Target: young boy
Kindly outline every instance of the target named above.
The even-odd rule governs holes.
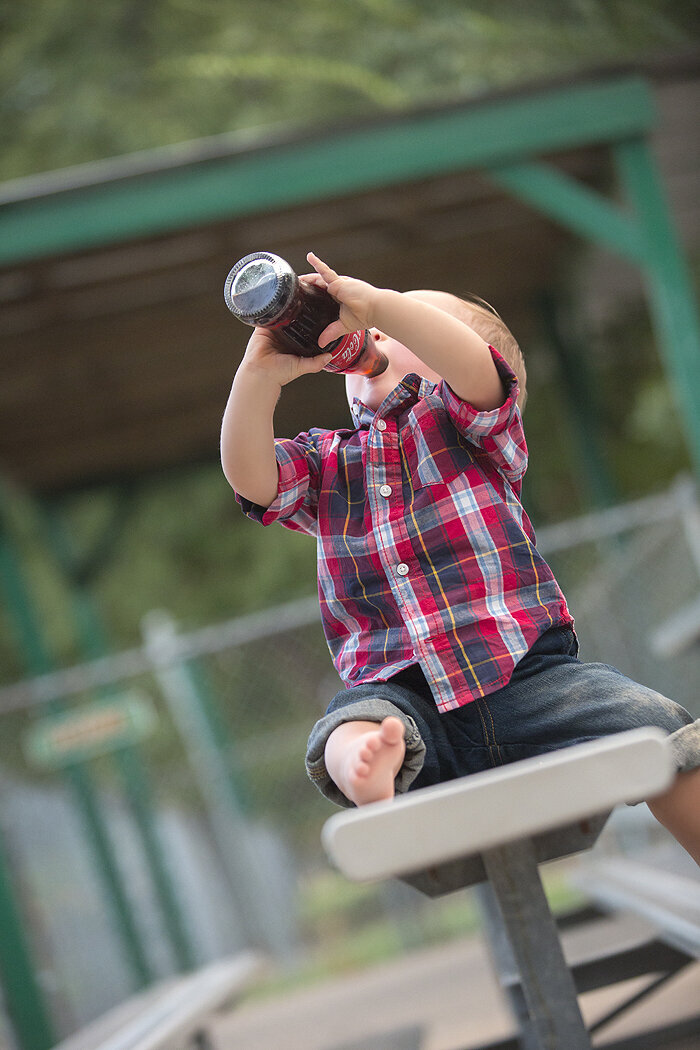
[[[487,304],[466,302],[441,291],[398,292],[339,275],[310,252],[308,258],[316,272],[305,279],[327,289],[340,305],[340,317],[320,335],[320,347],[346,332],[367,327],[390,363],[380,376],[345,375],[354,426],[337,432],[314,429],[291,440],[274,441],[273,414],[282,386],[301,375],[322,369],[331,355],[302,359],[278,352],[268,330],[255,329],[235,377],[222,428],[222,465],[245,513],[266,525],[274,521],[317,536],[319,588],[325,635],[337,669],[345,684],[311,734],[307,756],[308,774],[327,797],[342,805],[359,804],[641,725],[659,726],[671,735],[679,773],[671,789],[648,805],[700,864],[700,727],[682,707],[604,665],[580,663],[572,616],[551,571],[536,549],[533,531],[518,497],[528,458],[518,400],[518,372],[524,377],[521,354],[509,330]]]

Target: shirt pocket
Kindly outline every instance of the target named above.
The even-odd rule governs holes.
[[[439,440],[429,443],[419,429],[413,435],[414,447],[411,468],[411,478],[414,488],[442,488],[469,472],[474,466],[479,451],[456,434],[451,435],[449,441],[445,441],[443,436],[439,436]]]

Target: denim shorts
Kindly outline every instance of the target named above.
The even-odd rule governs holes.
[[[575,633],[567,626],[548,629],[515,668],[508,684],[487,696],[440,714],[419,665],[412,665],[386,682],[376,682],[343,690],[334,697],[324,718],[313,728],[307,753],[307,773],[329,799],[346,806],[350,804],[329,778],[322,758],[326,740],[335,726],[350,720],[380,721],[390,713],[404,721],[407,756],[395,783],[398,792],[442,782],[638,727],[655,726],[674,736],[671,742],[679,771],[700,767],[700,726],[683,707],[649,688],[639,685],[608,664],[580,662]]]

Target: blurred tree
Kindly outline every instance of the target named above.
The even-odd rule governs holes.
[[[25,0],[22,4],[5,1],[0,8],[0,180],[205,136],[253,128],[311,124],[358,117],[479,93],[488,89],[684,48],[697,39],[698,0],[532,0],[526,6],[515,0],[310,0],[239,0],[235,5],[209,0]]]

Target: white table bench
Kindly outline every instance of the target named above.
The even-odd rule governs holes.
[[[577,881],[586,894],[606,910],[614,913],[625,912],[637,916],[656,930],[659,937],[689,957],[700,961],[700,871],[679,872],[659,867],[652,858],[617,856],[600,857],[583,866]]]
[[[212,1045],[208,1029],[214,1015],[229,1005],[246,990],[261,972],[262,964],[260,957],[247,953],[234,957],[220,960],[196,971],[161,982],[113,1009],[99,1019],[57,1045],[53,1050],[184,1050],[190,1046],[203,1050]]]
[[[661,730],[638,729],[410,793],[388,802],[379,802],[333,815],[323,829],[323,842],[332,861],[349,878],[360,881],[399,877],[433,896],[487,879],[495,897],[505,936],[492,946],[502,972],[516,968],[524,1008],[516,1009],[523,1046],[545,1050],[590,1050],[590,1039],[580,1013],[573,977],[565,962],[559,935],[538,874],[538,862],[591,847],[613,806],[661,794],[674,777],[673,761]]]
[[[638,966],[636,976],[645,971],[650,980],[616,1008],[611,1017],[656,995],[665,985],[688,969],[697,971],[700,960],[700,870],[678,844],[667,838],[646,839],[640,834],[633,850],[620,851],[613,832],[602,849],[594,851],[576,868],[574,881],[601,915],[607,915],[637,926],[642,932],[642,938],[632,960]],[[650,1035],[651,1044],[658,1047],[700,1045],[700,999],[695,997],[680,1014],[666,1019],[666,1027]],[[627,819],[617,822],[627,835],[633,828],[637,813],[619,814]],[[649,964],[645,969],[639,965],[646,957]],[[644,822],[639,820],[637,832],[642,830]],[[619,982],[619,964],[615,976]]]

